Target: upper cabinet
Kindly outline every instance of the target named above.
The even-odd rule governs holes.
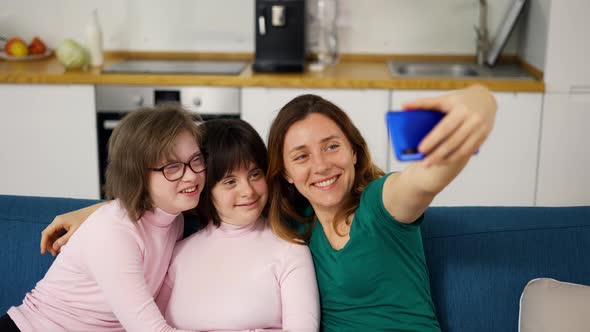
[[[495,93],[498,105],[495,126],[487,140],[458,177],[442,192],[435,199],[432,205],[447,206],[478,205],[533,206],[535,202],[535,190],[541,115],[542,93]],[[391,98],[392,109],[400,109],[402,104],[413,99],[438,95],[445,91],[415,91],[393,91]],[[389,149],[389,171],[399,171],[406,167],[408,163],[400,163]]]
[[[28,195],[99,199],[98,164],[96,130],[96,117],[94,101],[94,87],[87,85],[38,85],[3,85],[0,89],[1,110],[3,121],[0,121],[0,161],[2,168],[0,175],[0,194],[13,195]]]
[[[552,1],[549,13],[549,25],[547,39],[545,70],[545,77],[547,92],[560,92],[574,90],[583,90],[590,91],[590,65],[588,61],[590,52],[590,43],[587,34],[590,29],[590,21],[587,16],[590,11],[590,0],[569,0],[567,1]]]
[[[271,124],[279,110],[288,102],[295,97],[304,94],[316,94],[334,103],[347,113],[366,140],[375,163],[383,169],[387,167],[387,130],[385,124],[385,115],[388,109],[390,92],[386,90],[377,90],[363,89],[359,90],[343,89],[294,89],[272,88],[242,88],[241,117],[252,125],[266,141]]]

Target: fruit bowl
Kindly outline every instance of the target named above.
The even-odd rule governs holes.
[[[2,50],[0,50],[0,59],[3,59],[9,61],[26,61],[37,60],[46,58],[50,57],[53,53],[53,49],[47,48],[45,52],[41,54],[31,54],[24,56],[15,56],[6,54],[6,52]]]

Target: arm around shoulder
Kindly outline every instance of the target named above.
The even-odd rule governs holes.
[[[88,207],[66,213],[56,216],[52,222],[41,232],[40,251],[44,255],[47,250],[54,256],[58,254],[63,246],[68,242],[71,237],[88,217],[107,202],[101,202]]]

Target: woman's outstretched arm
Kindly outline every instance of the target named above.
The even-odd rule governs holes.
[[[393,174],[386,180],[383,195],[383,202],[389,213],[399,221],[405,223],[412,223],[424,212],[436,195],[444,189],[463,169],[471,157],[479,148],[489,135],[494,124],[497,105],[494,97],[488,89],[478,84],[464,89],[451,92],[437,97],[420,99],[403,105],[407,109],[435,109],[447,114],[423,140],[417,149],[427,156],[421,161],[413,163],[401,172]]]

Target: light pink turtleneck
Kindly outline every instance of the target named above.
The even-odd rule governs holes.
[[[193,329],[203,331],[223,330],[228,331],[263,329],[280,329],[290,331],[317,331],[319,327],[319,298],[311,254],[307,246],[287,242],[277,237],[262,219],[257,223],[241,227],[223,223],[219,228],[212,225],[177,244],[168,272],[157,302],[169,323],[180,328]]]
[[[92,214],[63,248],[45,276],[25,298],[22,305],[10,309],[8,313],[21,331],[176,331],[167,324],[154,301],[164,279],[176,241],[181,238],[183,227],[183,216],[169,214],[157,208],[147,213],[135,224],[131,221],[117,200],[102,207]]]

